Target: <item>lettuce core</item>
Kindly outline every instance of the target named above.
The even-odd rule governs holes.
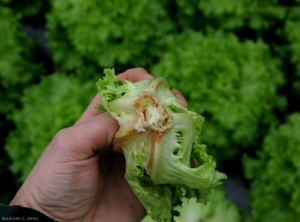
[[[142,93],[138,99],[134,101],[133,105],[135,108],[138,115],[137,116],[137,121],[135,125],[134,124],[134,129],[138,131],[139,132],[143,132],[147,130],[153,130],[162,133],[167,129],[171,127],[172,117],[163,107],[161,103],[156,99],[154,93]]]

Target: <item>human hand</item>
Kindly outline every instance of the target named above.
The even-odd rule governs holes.
[[[114,136],[119,127],[117,122],[110,116],[106,113],[100,113],[95,108],[96,104],[100,102],[100,95],[97,94],[75,125],[60,131],[46,148],[37,163],[24,183],[12,201],[10,205],[19,205],[37,210],[45,214],[54,219],[62,221],[109,221],[116,222],[120,221],[125,222],[140,221],[146,214],[145,210],[132,191],[130,187],[124,178],[125,170],[125,160],[120,148],[114,143]],[[137,68],[129,70],[117,77],[123,80],[130,80],[134,82],[152,77],[143,69]],[[182,96],[177,90],[173,92],[182,105],[186,106],[186,102]]]

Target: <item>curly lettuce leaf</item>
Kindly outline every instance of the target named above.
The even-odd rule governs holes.
[[[197,202],[196,198],[186,198],[183,193],[182,201],[181,205],[174,206],[174,210],[177,215],[173,217],[173,221],[178,222],[222,222],[226,221],[235,222],[252,222],[251,218],[244,210],[240,208],[233,202],[226,198],[224,189],[216,189],[213,196],[213,199],[206,204],[201,203]]]
[[[186,198],[182,198],[182,204],[181,206],[177,206],[173,209],[179,213],[179,216],[174,216],[174,221],[177,222],[199,222],[201,218],[201,210],[202,204],[198,202],[196,198],[192,198],[188,199]]]
[[[133,191],[142,203],[147,211],[148,215],[155,221],[170,221],[172,217],[172,206],[181,201],[180,192],[183,187],[186,191],[187,198],[195,197],[198,201],[206,203],[209,199],[213,188],[220,184],[222,179],[226,179],[225,175],[215,170],[216,164],[212,157],[206,154],[206,146],[198,144],[198,139],[204,119],[203,117],[182,107],[169,88],[168,84],[164,78],[153,78],[133,83],[129,81],[122,82],[116,78],[113,69],[106,69],[104,72],[105,76],[97,81],[98,90],[100,91],[102,104],[105,110],[114,118],[118,121],[120,128],[115,137],[119,145],[123,150],[126,160],[126,171],[125,178],[130,185]],[[197,159],[199,166],[195,168],[190,167],[191,157]]]

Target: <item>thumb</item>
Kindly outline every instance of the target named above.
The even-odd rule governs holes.
[[[108,113],[104,113],[94,116],[71,127],[61,130],[54,138],[50,145],[65,161],[76,161],[88,159],[96,155],[100,150],[108,148],[112,144],[115,134],[119,128],[117,121],[112,118]]]

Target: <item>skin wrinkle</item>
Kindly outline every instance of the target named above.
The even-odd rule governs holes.
[[[59,205],[56,201],[58,199],[62,198],[68,200],[68,202],[64,203],[68,205],[68,204],[75,205],[84,202],[88,201],[89,203],[89,200],[81,200],[75,197],[78,197],[76,196],[66,196],[64,195],[68,192],[62,192],[62,195],[58,195],[56,191],[58,188],[55,183],[54,183],[51,189],[50,190],[49,195],[45,196],[42,200],[37,201],[42,203],[41,206],[46,206],[46,207],[42,208],[45,209],[50,208],[55,209],[56,212],[60,214],[64,214],[68,212],[66,211],[62,211],[63,208],[64,210],[67,206],[63,205]],[[73,162],[72,165],[67,168],[62,175],[60,174],[62,182],[63,181],[70,181],[66,184],[62,185],[60,185],[60,188],[62,188],[68,191],[72,191],[76,193],[82,190],[83,189],[84,191],[84,187],[81,187],[73,189],[72,183],[73,184],[83,184],[79,182],[78,181],[78,176],[74,177],[74,176],[70,178],[68,175],[75,175],[70,172],[75,170],[73,169],[77,169],[75,165],[82,165],[87,161],[92,161],[90,160],[83,160],[79,162]],[[47,206],[48,201],[51,200],[54,203],[56,204]],[[83,172],[79,172],[82,174],[87,174],[93,169],[90,169],[90,171],[86,170]],[[85,194],[87,193],[81,193],[85,195],[82,196],[89,196]],[[67,162],[63,164],[67,165]],[[78,175],[78,172],[76,172],[76,175]],[[83,177],[79,177],[79,179],[81,178]]]

